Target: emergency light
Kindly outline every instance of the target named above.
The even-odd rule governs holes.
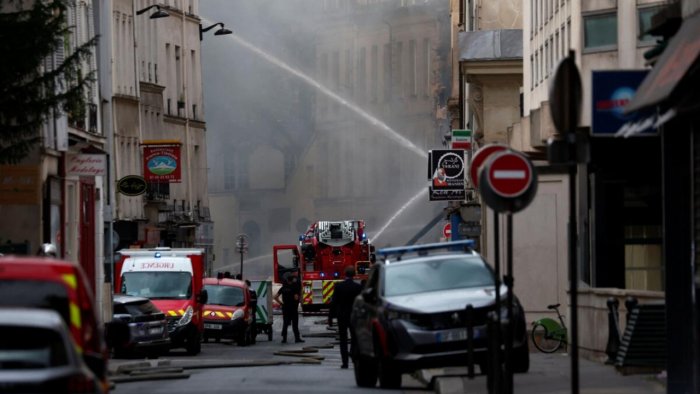
[[[159,252],[155,252],[154,257],[157,258],[161,258],[161,253]]]

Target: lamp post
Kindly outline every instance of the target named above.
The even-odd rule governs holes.
[[[248,248],[248,242],[247,238],[248,238],[246,234],[239,234],[237,238],[236,249],[240,254],[240,274],[242,279],[243,277],[243,257],[246,252],[247,254]]]
[[[225,35],[232,34],[232,30],[226,29],[224,24],[225,23],[219,22],[205,28],[203,28],[201,24],[199,25],[200,41],[203,40],[203,33],[208,31],[217,26],[220,26],[220,29],[215,32],[214,35]]]

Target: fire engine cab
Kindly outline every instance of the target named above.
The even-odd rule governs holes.
[[[365,231],[365,225],[363,220],[346,220],[342,221],[319,221],[311,224],[305,233],[299,236],[299,245],[274,245],[273,250],[275,282],[280,283],[285,273],[299,276],[302,288],[302,311],[315,311],[328,308],[334,291],[335,284],[343,279],[344,267],[351,266],[355,267],[356,274],[355,279],[359,281],[367,278],[369,268],[374,260],[374,246],[370,244]]]

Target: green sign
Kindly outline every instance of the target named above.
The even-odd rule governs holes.
[[[147,184],[144,178],[140,176],[136,175],[129,175],[120,179],[117,184],[117,188],[118,192],[127,196],[137,196],[145,193],[147,188]]]

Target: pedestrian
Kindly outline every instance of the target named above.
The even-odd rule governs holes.
[[[290,275],[288,272],[284,277],[285,280],[282,287],[278,291],[274,298],[282,306],[283,318],[282,339],[282,343],[287,343],[287,328],[291,323],[295,339],[295,343],[301,343],[305,342],[300,335],[298,325],[298,307],[301,295],[301,288],[296,279],[296,275]]]
[[[250,312],[252,315],[251,330],[252,336],[251,343],[255,345],[255,339],[257,335],[256,317],[257,309],[257,295],[256,291],[252,287],[251,282],[246,278],[245,282],[248,288],[250,299]]]
[[[354,267],[348,266],[345,270],[345,281],[336,284],[331,301],[331,309],[329,315],[328,322],[329,326],[332,325],[332,319],[334,315],[337,320],[340,345],[340,350],[342,362],[341,368],[345,369],[348,368],[348,329],[350,332],[350,337],[354,339],[354,331],[350,323],[352,309],[355,298],[362,292],[362,286],[354,281],[355,272]]]

